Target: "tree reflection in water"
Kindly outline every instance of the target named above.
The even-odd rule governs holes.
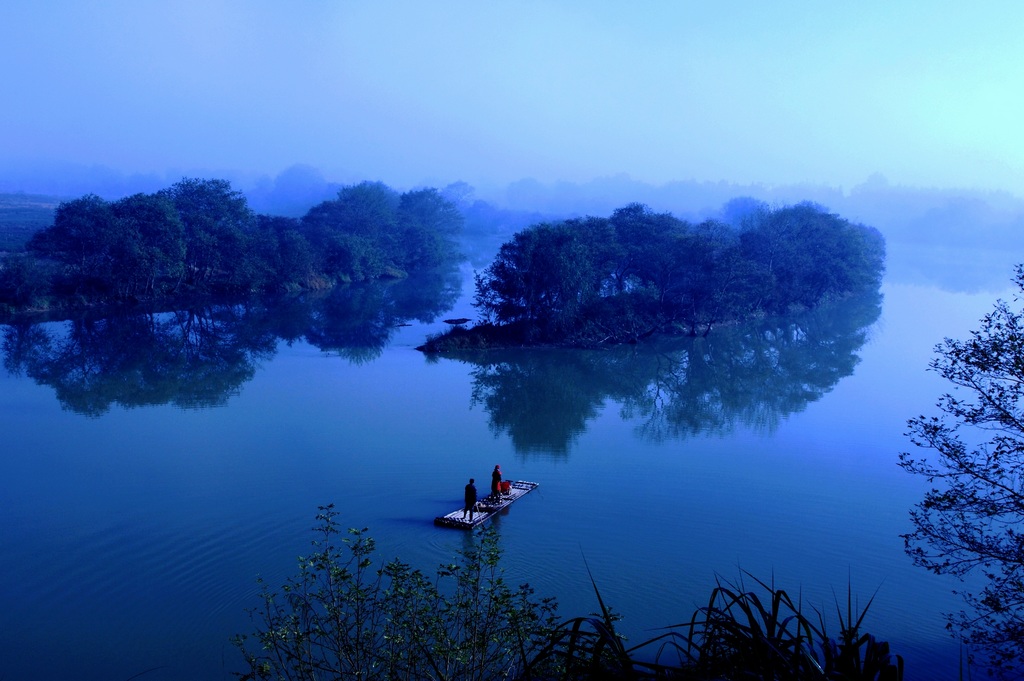
[[[23,372],[41,384],[53,386],[63,407],[88,416],[100,416],[115,403],[128,407],[168,403],[187,408],[220,406],[253,376],[259,359],[273,355],[275,337],[249,325],[252,319],[239,308],[225,306],[99,319],[78,319],[59,324],[9,326],[4,333],[5,367],[13,373]]]
[[[666,338],[647,344],[599,350],[550,349],[466,351],[445,356],[474,365],[472,403],[487,410],[494,433],[507,433],[519,453],[544,452],[565,455],[607,402],[617,402],[623,418],[639,420],[638,434],[655,441],[699,435],[730,433],[738,424],[764,432],[773,432],[782,418],[799,411],[832,389],[844,377],[852,374],[859,359],[857,353],[881,312],[881,295],[878,291],[782,319],[767,319],[732,328],[721,327],[706,338]]]
[[[448,357],[474,365],[471,404],[485,408],[495,433],[507,433],[517,451],[565,454],[607,403],[617,403],[624,418],[639,421],[638,434],[655,441],[699,435],[728,433],[738,424],[769,433],[782,419],[828,392],[843,377],[852,374],[868,329],[881,313],[878,292],[780,320],[768,320],[719,330],[705,338],[664,338],[653,343],[600,350],[532,349],[458,353]],[[4,328],[5,367],[54,388],[63,407],[90,416],[102,415],[114,404],[130,407],[169,403],[185,408],[221,406],[253,376],[260,362],[273,357],[279,341],[303,340],[359,364],[379,357],[398,325],[413,319],[429,323],[452,307],[459,293],[458,273],[450,270],[425,278],[333,290],[319,296],[306,296],[269,303],[226,305],[42,324],[16,324]]]
[[[459,294],[460,280],[455,268],[394,282],[335,288],[323,295],[292,298],[268,303],[216,304],[173,311],[124,314],[104,318],[84,317],[62,322],[16,323],[3,328],[4,367],[13,374],[25,374],[40,384],[52,386],[63,407],[88,416],[101,416],[115,404],[132,407],[170,403],[183,408],[206,408],[224,405],[253,376],[260,362],[274,356],[279,339],[289,342],[304,339],[321,350],[333,352],[357,363],[374,359],[383,351],[397,326],[412,319],[429,322],[452,307]]]

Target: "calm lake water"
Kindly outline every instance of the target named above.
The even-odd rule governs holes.
[[[245,609],[258,605],[257,576],[276,586],[295,571],[295,556],[308,552],[317,506],[334,502],[344,526],[370,528],[381,561],[397,556],[430,572],[473,539],[468,533],[433,527],[432,519],[457,507],[468,476],[482,488],[496,463],[509,479],[537,480],[541,486],[496,520],[512,582],[530,581],[540,595],[556,596],[566,617],[597,610],[584,559],[606,600],[624,616],[621,630],[638,643],[656,628],[685,620],[708,596],[718,575],[731,581],[747,570],[834,614],[835,597],[845,602],[848,584],[862,606],[875,594],[865,627],[906,658],[908,679],[957,679],[958,645],[944,632],[942,612],[957,608],[952,582],[914,567],[904,553],[900,534],[909,531],[908,512],[926,486],[896,466],[907,418],[929,412],[946,386],[925,367],[943,336],[965,337],[997,298],[887,282],[881,299],[867,299],[795,320],[717,331],[710,337],[598,352],[538,350],[431,360],[414,349],[448,317],[476,316],[449,278],[419,301],[414,287],[397,296],[379,290],[281,310],[218,309],[209,316],[184,313],[3,328],[5,370],[0,372],[0,427],[4,465],[0,491],[5,518],[0,531],[0,677],[8,681],[61,679],[230,680],[242,661],[229,638],[251,630]]]

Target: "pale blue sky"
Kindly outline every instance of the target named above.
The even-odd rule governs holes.
[[[652,184],[688,179],[768,184],[811,183],[851,188],[877,172],[898,185],[999,189],[1021,194],[1024,187],[1024,2],[675,2],[493,1],[255,2],[114,0],[95,2],[11,0],[0,5],[0,168],[40,160],[104,165],[129,173],[228,169],[274,175],[295,162],[319,166],[330,180],[379,179],[397,186],[455,181],[498,185],[525,177],[578,182],[621,173]]]

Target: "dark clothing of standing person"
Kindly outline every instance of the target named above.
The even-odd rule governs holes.
[[[499,498],[500,485],[502,478],[500,467],[500,465],[496,465],[492,473],[491,488],[491,495],[495,498]]]
[[[465,518],[467,511],[469,514],[469,520],[472,521],[476,503],[477,501],[477,490],[474,483],[475,481],[472,477],[465,487],[465,504],[463,514],[463,518]]]

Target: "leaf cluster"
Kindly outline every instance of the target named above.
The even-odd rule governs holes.
[[[949,617],[949,627],[998,668],[1019,670],[1024,661],[1024,479],[1020,476],[1024,466],[1024,316],[1018,295],[1015,306],[1000,300],[967,340],[946,339],[936,347],[937,356],[929,366],[955,387],[937,401],[940,416],[918,416],[908,421],[908,439],[927,455],[900,454],[900,465],[907,471],[924,477],[933,486],[911,512],[914,531],[904,535],[906,550],[917,564],[939,574],[950,574],[962,578],[975,574],[983,580],[980,590],[962,588],[966,609]],[[1020,291],[1024,292],[1024,266],[1018,266],[1015,281]]]
[[[378,566],[373,556],[376,546],[365,530],[350,530],[343,538],[332,506],[321,507],[314,554],[299,560],[299,573],[276,592],[264,587],[261,606],[250,613],[257,631],[235,639],[249,668],[241,679],[305,680],[346,678],[373,679],[487,679],[527,677],[538,674],[535,659],[554,631],[556,604],[552,599],[536,600],[529,585],[509,586],[499,566],[500,549],[495,531],[484,531],[474,537],[474,544],[461,552],[459,562],[440,566],[434,579],[396,559]]]

